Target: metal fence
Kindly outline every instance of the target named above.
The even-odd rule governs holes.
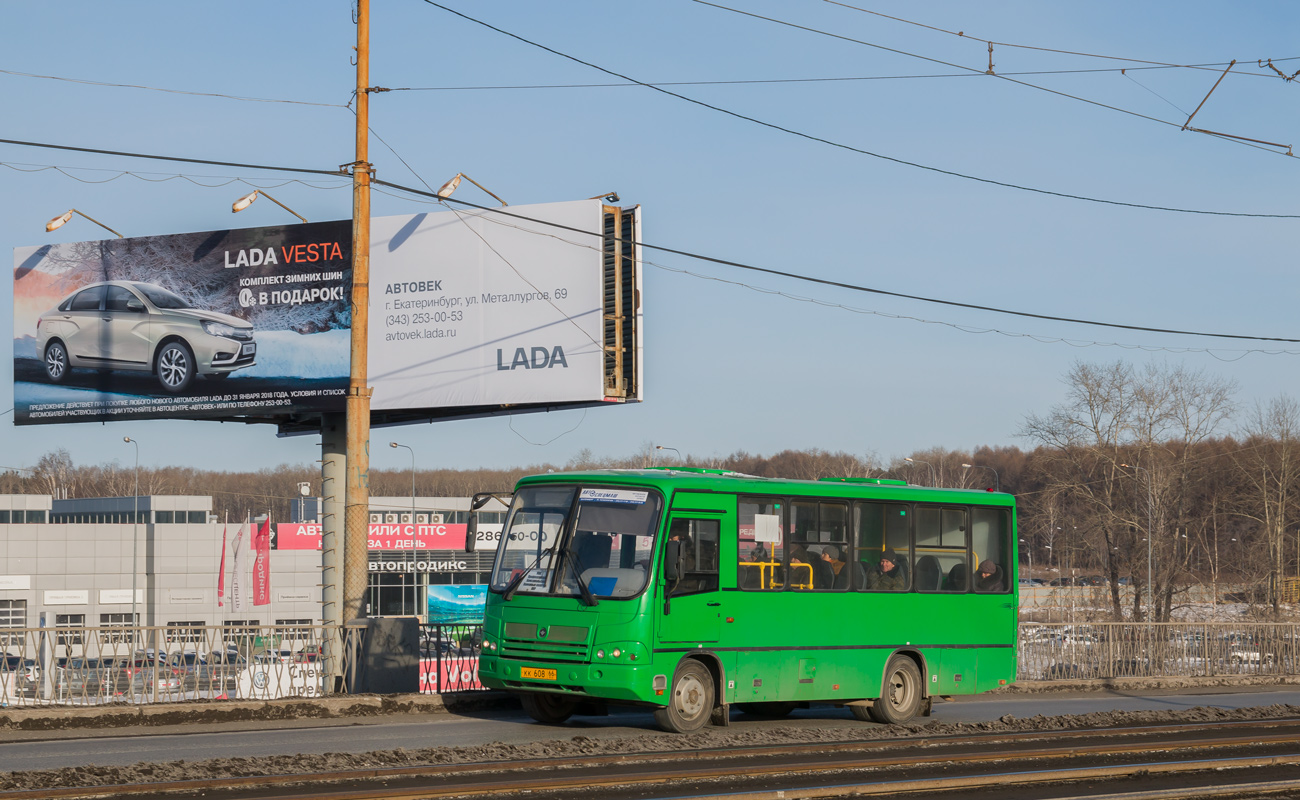
[[[1300,672],[1300,624],[1276,623],[1020,623],[1018,680],[1063,680],[1126,677],[1202,677],[1236,675],[1290,675]]]
[[[336,692],[336,677],[343,674],[346,629],[322,625],[217,626],[12,628],[0,630],[4,657],[0,664],[0,706],[144,704],[193,700],[260,699],[321,696]],[[478,689],[477,664],[482,638],[482,625],[422,625],[420,632],[420,692],[437,693]]]

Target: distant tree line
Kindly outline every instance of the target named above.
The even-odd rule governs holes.
[[[1167,620],[1192,584],[1245,587],[1243,599],[1277,615],[1300,587],[1300,404],[1286,395],[1243,408],[1235,402],[1236,385],[1213,375],[1176,366],[1135,367],[1119,360],[1108,364],[1076,363],[1063,377],[1065,400],[1042,414],[1028,414],[1018,434],[1032,447],[980,447],[970,451],[931,447],[883,463],[874,456],[818,449],[786,450],[767,457],[738,450],[726,456],[683,456],[646,444],[628,457],[598,457],[583,449],[563,464],[542,463],[512,469],[416,470],[415,491],[420,497],[467,496],[479,491],[508,490],[521,476],[552,470],[631,469],[671,465],[728,470],[758,476],[815,480],[824,477],[878,477],[904,479],[916,485],[999,490],[1017,495],[1021,570],[1040,576],[1098,575],[1107,579],[1109,607],[1114,618]],[[320,492],[320,473],[315,465],[286,465],[254,471],[226,472],[180,467],[140,468],[140,494],[211,494],[217,515],[235,520],[269,511],[274,519],[286,519],[301,482]],[[75,465],[66,450],[45,454],[33,470],[0,472],[0,493],[42,493],[62,497],[130,496],[137,475],[131,465]],[[410,470],[371,470],[372,496],[408,496],[412,490]],[[1121,592],[1121,578],[1132,584],[1133,592]]]

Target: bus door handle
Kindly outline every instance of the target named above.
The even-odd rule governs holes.
[[[719,602],[709,602],[708,601],[707,606],[712,607],[717,607],[721,605],[721,603]]]

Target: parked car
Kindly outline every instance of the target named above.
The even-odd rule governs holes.
[[[107,281],[81,288],[38,317],[36,329],[37,344],[49,382],[64,383],[73,368],[108,369],[153,373],[166,393],[180,393],[187,389],[195,377],[224,378],[233,371],[255,365],[256,347],[252,323],[227,314],[198,309],[176,294],[154,284],[131,281]]]

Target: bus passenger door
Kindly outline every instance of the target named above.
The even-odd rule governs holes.
[[[699,644],[716,643],[719,639],[723,611],[722,594],[719,590],[719,553],[721,520],[717,518],[705,519],[674,514],[670,521],[668,539],[679,541],[682,553],[680,574],[676,581],[667,580],[664,569],[660,568],[659,597],[661,603],[658,629],[658,640],[664,644]]]

